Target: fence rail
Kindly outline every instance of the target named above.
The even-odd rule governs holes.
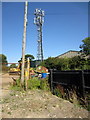
[[[52,70],[52,69],[48,71],[50,71],[49,80],[52,92],[53,92],[54,88],[54,85],[57,84],[63,85],[71,87],[72,86],[76,86],[78,88],[78,92],[84,96],[87,91],[88,91],[89,94],[90,92],[90,70],[72,70],[64,71]]]

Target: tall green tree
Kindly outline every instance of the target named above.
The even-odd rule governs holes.
[[[87,56],[88,54],[90,57],[90,37],[85,38],[83,41],[82,39],[83,44],[80,45],[81,51],[81,52]]]
[[[41,63],[40,65],[48,68],[49,69],[54,69],[55,67],[55,58],[51,57],[48,58]]]
[[[28,61],[27,60],[28,57],[30,60],[30,65],[31,67],[35,67],[35,63],[34,59],[35,59],[33,55],[29,54],[26,54],[25,57],[25,61]],[[22,57],[18,62],[20,62],[18,63],[22,62]],[[26,62],[25,63],[25,68],[27,66],[27,62]],[[20,67],[21,69],[21,66]]]
[[[66,70],[89,70],[90,68],[90,59],[89,58],[85,59],[84,57],[78,56],[74,56],[76,57],[68,58],[56,58],[50,57],[45,60],[41,63],[41,66],[47,67],[49,69]]]
[[[30,58],[31,61],[35,59],[33,55],[29,54],[26,54],[25,56],[25,60],[27,60],[27,58]],[[17,62],[21,62],[22,61],[22,57],[21,59]]]
[[[0,71],[5,71],[3,72],[7,71],[6,72],[8,71],[8,67],[7,64],[8,66],[7,62],[8,64],[7,58],[4,54],[0,54]]]
[[[7,58],[4,54],[0,54],[0,64],[7,65],[8,61],[7,62]]]
[[[82,61],[81,62],[81,57],[79,56],[75,56],[69,59],[69,68],[72,70],[79,69],[80,66]]]
[[[53,69],[62,70],[66,70],[67,69],[68,70],[69,69],[68,65],[68,61],[70,61],[66,58],[58,58],[50,57],[48,58],[41,63],[41,65],[48,68],[49,69]]]
[[[25,57],[25,59],[30,58],[30,60],[34,60],[35,59],[33,55],[29,54],[26,54]]]

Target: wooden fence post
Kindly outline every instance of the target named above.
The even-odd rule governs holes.
[[[28,71],[29,70],[25,69],[25,89],[26,91],[28,87],[27,83],[28,77]]]
[[[27,69],[28,73],[27,80],[29,80],[30,76],[30,60],[31,59],[27,58]]]
[[[82,77],[82,83],[83,93],[83,97],[85,97],[85,86],[84,75],[84,71],[82,69],[81,73],[82,72],[81,76],[82,75],[81,79]]]
[[[53,69],[50,69],[50,76],[51,88],[52,94],[54,92],[53,89]]]
[[[30,77],[30,61],[28,57],[27,62],[27,68],[25,70],[25,87],[26,91],[28,87],[28,83],[27,83]]]

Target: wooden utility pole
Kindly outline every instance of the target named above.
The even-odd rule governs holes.
[[[24,19],[24,30],[23,34],[22,47],[22,62],[21,75],[21,84],[23,87],[24,83],[24,75],[25,61],[25,54],[26,40],[26,34],[27,20],[27,12],[28,6],[28,2],[26,0],[25,4],[25,8]]]

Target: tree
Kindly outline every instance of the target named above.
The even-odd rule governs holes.
[[[12,64],[11,63],[10,68],[17,68],[16,64]]]
[[[29,54],[26,54],[25,57],[25,61],[26,61],[27,61],[27,57],[28,58],[30,59],[30,65],[31,67],[35,67],[35,61],[32,61],[35,59],[33,55]],[[27,67],[27,63],[28,62],[25,62],[25,69]],[[18,63],[22,62],[22,57],[18,62],[20,62]],[[21,67],[20,66],[20,68],[21,68]]]
[[[8,61],[7,63],[7,58],[4,54],[0,54],[0,64],[1,64],[7,65]]]
[[[28,57],[29,58],[31,59],[29,60],[33,60],[34,58],[34,56],[29,54],[26,54],[25,57],[26,61]]]
[[[81,46],[80,44],[81,52],[87,56],[88,54],[90,57],[90,37],[85,38],[83,41],[82,39],[83,44]]]
[[[40,65],[48,68],[49,69],[54,69],[55,67],[54,62],[55,64],[55,58],[51,57],[48,58],[41,63]]]
[[[30,59],[31,62],[34,58],[35,59],[33,55],[29,54],[26,54],[25,56],[25,60],[26,62],[27,58],[31,58]],[[22,57],[21,59],[17,62],[21,62],[22,61]]]
[[[7,58],[4,54],[0,54],[0,71],[8,71],[8,69],[7,62],[8,64]]]
[[[75,56],[71,58],[56,58],[50,57],[43,61],[40,65],[45,67],[49,69],[65,70],[89,70],[90,68],[90,59],[89,58],[85,59],[84,57],[79,56]]]
[[[80,66],[81,57],[79,56],[75,56],[69,59],[69,68],[72,70],[78,69]]]
[[[51,69],[64,70],[68,70],[69,69],[68,66],[68,59],[66,58],[58,58],[50,57],[48,58],[41,63],[41,66],[48,67],[46,68]]]

